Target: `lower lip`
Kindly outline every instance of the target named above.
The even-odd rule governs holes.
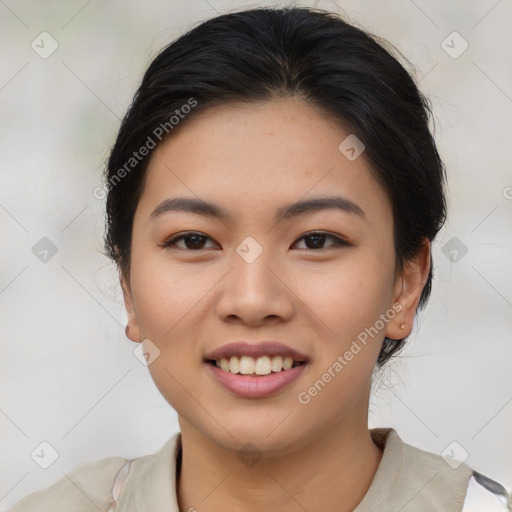
[[[234,374],[209,363],[205,363],[209,368],[216,380],[228,390],[240,396],[250,398],[260,398],[270,396],[281,390],[295,381],[304,370],[307,365],[307,362],[291,369],[273,373],[263,376],[250,376],[238,374]]]

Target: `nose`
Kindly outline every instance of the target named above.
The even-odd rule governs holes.
[[[291,283],[282,264],[275,257],[270,250],[265,250],[252,262],[247,261],[237,253],[233,252],[232,269],[220,283],[220,296],[216,306],[217,315],[225,322],[240,323],[253,327],[258,327],[269,323],[276,324],[289,320],[292,316],[295,308],[295,289],[296,283]]]

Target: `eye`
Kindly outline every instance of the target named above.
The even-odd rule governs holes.
[[[206,240],[211,240],[211,238],[207,236],[197,232],[189,232],[183,234],[172,237],[164,242],[165,243],[160,246],[168,248],[175,248],[185,250],[200,250],[205,249],[204,245]],[[181,247],[177,246],[177,242],[184,241],[185,247]]]
[[[311,242],[309,244],[306,242],[307,247],[304,249],[321,249],[325,247],[321,247],[327,238],[334,240],[334,243],[327,247],[328,248],[343,246],[349,246],[350,244],[344,240],[336,236],[327,233],[321,232],[312,232],[304,235],[298,239],[296,243],[297,243],[303,240],[305,241],[309,240]]]
[[[204,234],[197,232],[187,232],[172,237],[160,245],[165,248],[176,248],[182,250],[201,250],[209,248],[205,246],[205,242],[212,239]],[[326,239],[330,239],[335,242],[326,248],[344,246],[349,246],[350,244],[344,240],[336,236],[322,232],[311,232],[304,235],[297,240],[294,245],[301,241],[306,241],[306,245],[305,249],[310,249],[315,250],[322,249]],[[181,247],[176,244],[183,241],[185,245]]]

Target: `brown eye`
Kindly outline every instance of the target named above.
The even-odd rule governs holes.
[[[165,242],[162,246],[168,248],[175,248],[183,250],[201,250],[207,248],[204,243],[208,240],[212,240],[208,236],[198,233],[192,232],[179,235],[172,237]],[[176,244],[184,240],[184,246],[180,247]]]
[[[302,240],[306,241],[306,245],[305,249],[319,249],[335,247],[344,246],[349,246],[348,242],[345,241],[340,238],[330,234],[321,232],[313,232],[308,234],[307,234],[298,239],[296,243]],[[325,240],[330,238],[335,242],[327,247],[323,247]]]

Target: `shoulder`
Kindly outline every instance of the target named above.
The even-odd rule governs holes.
[[[504,487],[474,470],[466,464],[451,457],[426,451],[404,442],[394,429],[374,429],[372,435],[377,443],[384,447],[383,457],[381,463],[382,467],[376,482],[380,494],[394,505],[388,509],[416,512],[420,511],[467,512],[499,512],[512,511],[510,507],[510,497]]]
[[[130,459],[119,457],[110,457],[78,465],[49,487],[33,492],[20,500],[7,512],[39,512],[44,509],[54,512],[68,512],[72,511],[89,512],[110,512],[115,509],[126,512],[133,509],[133,503],[137,503],[140,510],[178,510],[174,485],[176,459],[181,446],[181,437],[179,432],[172,435],[168,440],[157,452]],[[160,504],[170,505],[161,508]]]
[[[401,477],[397,484],[397,492],[408,497],[408,506],[404,510],[426,510],[461,511],[465,499],[468,482],[472,473],[471,468],[463,463],[400,441],[398,439],[398,435],[394,432],[390,441],[401,445],[397,452],[400,458],[400,471]]]
[[[89,512],[107,511],[112,502],[112,483],[118,472],[128,461],[121,457],[110,457],[78,465],[49,487],[35,491],[18,501],[8,512],[35,512],[44,509],[54,512],[68,512],[72,510],[79,510],[83,512]]]
[[[512,499],[505,487],[488,477],[476,471],[466,464],[407,445],[405,452],[409,470],[413,469],[413,464],[422,464],[436,471],[431,483],[440,490],[449,486],[454,490],[459,489],[464,492],[459,498],[455,492],[451,498],[462,502],[461,512],[512,512]]]
[[[461,512],[512,512],[512,498],[503,485],[480,473],[469,466],[457,460],[425,451],[410,445],[405,445],[404,453],[409,464],[416,463],[424,464],[436,469],[436,477],[439,481],[439,485],[444,487],[447,483],[466,482],[463,487],[463,500]]]

